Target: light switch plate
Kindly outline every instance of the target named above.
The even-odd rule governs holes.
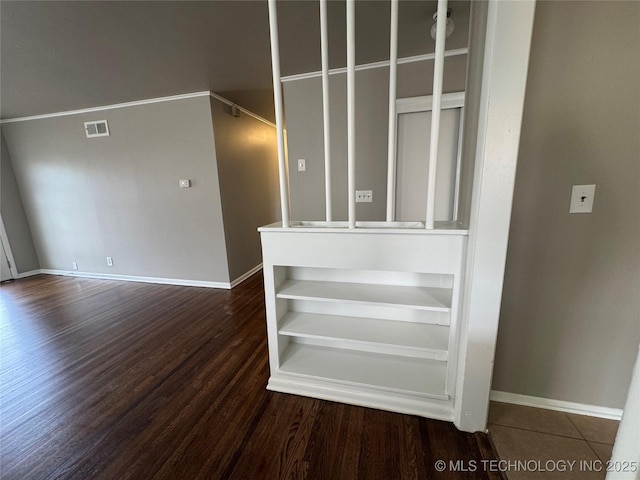
[[[298,159],[298,171],[301,172],[306,171],[306,159]]]
[[[191,183],[189,179],[181,179],[179,182],[180,189],[181,188],[189,188],[191,187]]]
[[[595,194],[595,190],[596,184],[590,185],[573,185],[572,189],[570,207],[569,213],[592,213]]]

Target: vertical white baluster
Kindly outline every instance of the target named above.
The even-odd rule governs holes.
[[[346,0],[346,7],[347,29],[347,116],[348,156],[348,224],[349,228],[355,228],[356,224],[356,196],[355,192],[356,188],[355,177],[355,156],[356,152],[355,143],[355,0]]]
[[[329,68],[328,45],[327,5],[327,0],[320,0],[321,47],[322,67],[323,112],[324,144],[325,168],[325,199],[326,221],[332,221],[332,206],[331,171],[331,153],[330,130],[330,114],[329,91]]]
[[[438,2],[434,66],[432,114],[429,161],[426,214],[426,220],[425,225],[427,229],[434,229],[435,205],[435,197],[437,162],[439,134],[443,80],[444,55],[446,35],[447,7],[447,0],[439,0]]]
[[[274,97],[276,124],[279,174],[280,194],[282,222],[283,227],[289,227],[289,197],[287,177],[285,145],[284,139],[283,118],[283,107],[282,90],[280,78],[280,63],[276,0],[268,0],[271,48]]]
[[[393,221],[395,217],[395,198],[396,176],[396,136],[397,118],[396,114],[397,76],[397,54],[398,32],[398,0],[391,0],[390,41],[389,92],[389,115],[388,138],[388,161],[387,184],[387,200],[386,221]]]

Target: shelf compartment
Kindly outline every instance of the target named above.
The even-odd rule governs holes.
[[[300,300],[311,300],[329,302],[352,303],[367,305],[378,305],[399,307],[442,312],[450,312],[451,302],[451,289],[444,288],[362,284],[358,283],[313,281],[288,279],[279,287],[276,298]]]
[[[291,342],[281,357],[280,372],[311,378],[319,378],[343,384],[362,386],[381,390],[447,400],[450,396],[445,392],[447,367],[447,363],[431,360],[379,354],[301,344]]]
[[[337,346],[354,350],[366,351],[420,358],[428,358],[446,362],[448,355],[449,328],[435,325],[379,319],[297,312],[288,312],[280,323],[279,334],[288,336],[323,341],[331,341],[338,342]]]

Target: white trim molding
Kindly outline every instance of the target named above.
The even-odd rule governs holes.
[[[42,271],[39,269],[35,269],[37,270],[26,271],[28,272],[19,273],[17,277],[15,278],[20,279],[25,278],[37,275],[42,274]]]
[[[153,277],[107,274],[97,273],[81,272],[50,269],[42,269],[34,270],[18,274],[15,278],[20,279],[40,274],[67,276],[82,278],[124,281],[185,286],[189,286],[224,289],[230,289],[235,287],[243,282],[262,269],[263,265],[261,263],[230,282],[215,282],[207,281]]]
[[[263,265],[261,262],[260,264],[254,267],[248,271],[241,275],[235,279],[230,283],[230,288],[234,288],[235,287],[246,280],[259,271],[263,269]]]
[[[235,106],[239,110],[244,113],[274,128],[276,128],[275,124],[243,107],[239,105],[234,103],[227,99],[213,92],[210,92],[210,96],[215,99],[230,106]]]
[[[610,419],[620,420],[622,417],[623,410],[615,408],[598,406],[573,402],[543,398],[500,391],[492,390],[490,396],[491,401],[506,403],[570,413]]]
[[[51,118],[65,116],[89,113],[121,108],[144,105],[163,102],[208,96],[211,95],[209,91],[199,92],[147,99],[122,103],[81,109],[30,116],[5,119],[0,120],[0,124],[5,124],[26,121]]]
[[[11,247],[8,238],[7,233],[5,229],[4,223],[1,214],[0,216],[0,239],[2,243],[6,256],[7,260],[9,264],[9,268],[12,278],[14,279],[18,278],[18,272],[17,268]]]
[[[41,269],[39,273],[50,275],[70,276],[73,277],[97,279],[135,282],[187,286],[226,289],[230,289],[232,285],[228,282],[217,282],[197,280],[164,278],[156,277],[135,276],[82,272],[73,272],[61,270],[47,269]]]
[[[436,58],[434,53],[399,58],[397,62],[398,65],[426,61],[432,61]],[[287,82],[311,78],[322,77],[322,71],[314,71],[305,73],[285,76],[281,77],[281,82]],[[361,71],[371,69],[386,67],[390,67],[390,61],[387,60],[382,61],[356,65],[354,70]],[[460,48],[446,51],[445,50],[444,57],[450,57],[468,54],[468,48]],[[330,69],[328,75],[343,74],[347,72],[347,68],[345,67]]]
[[[88,108],[37,115],[4,119],[0,120],[0,125],[4,124],[43,119],[73,115],[91,113],[114,109],[151,104],[179,100],[209,96],[231,106],[235,106],[242,112],[270,126],[275,128],[275,124],[243,107],[242,107],[219,95],[209,91],[202,91],[190,93],[149,99]]]
[[[475,161],[469,235],[467,250],[464,294],[461,314],[460,349],[454,405],[454,423],[460,430],[469,432],[484,431],[486,427],[507,250],[517,160],[535,6],[535,0],[513,2],[491,1],[486,4],[487,21],[479,105],[477,139],[475,147]]]

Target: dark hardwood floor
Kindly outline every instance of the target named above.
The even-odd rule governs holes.
[[[0,451],[0,478],[9,479],[268,479],[306,478],[321,479],[369,479],[490,478],[483,471],[462,473],[435,472],[436,459],[468,461],[495,458],[485,436],[461,433],[449,423],[266,391],[268,368],[262,278],[259,273],[231,291],[51,276],[38,276],[2,284],[0,291]]]

